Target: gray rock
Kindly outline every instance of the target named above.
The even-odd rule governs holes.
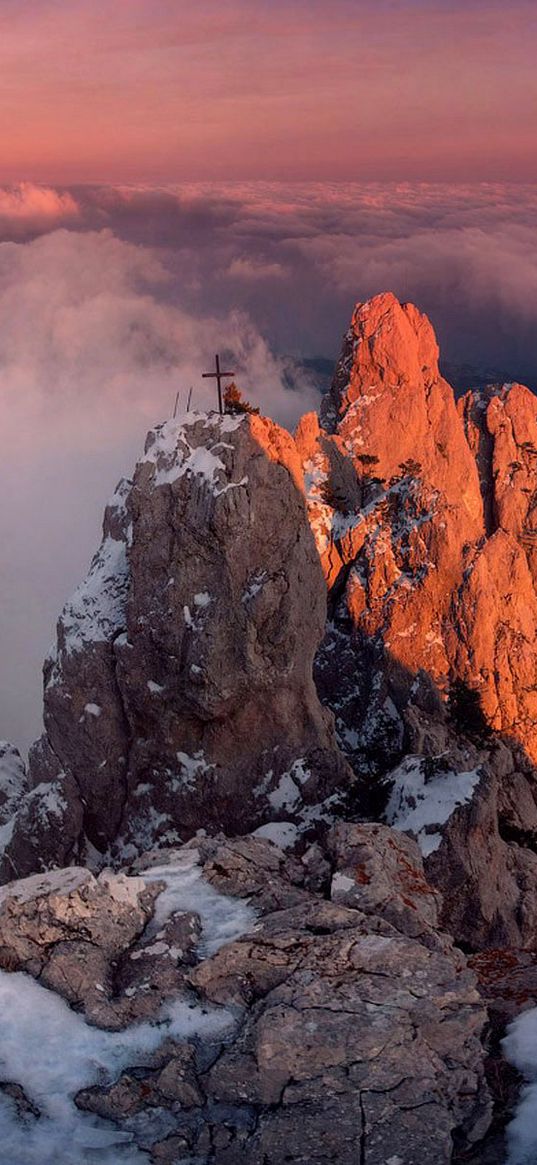
[[[212,832],[245,833],[270,820],[292,821],[302,833],[331,816],[350,788],[354,776],[336,747],[331,714],[320,706],[312,678],[312,661],[324,629],[327,590],[306,513],[301,464],[291,435],[264,418],[200,414],[184,423],[169,422],[150,433],[132,482],[121,482],[104,516],[103,541],[86,578],[65,607],[58,623],[57,647],[45,664],[45,734],[30,757],[30,783],[40,788],[39,805],[49,796],[44,786],[53,782],[66,807],[55,844],[34,803],[22,806],[6,853],[5,876],[86,858],[98,864],[99,854],[130,858],[157,843],[169,845],[189,839],[200,827]]]

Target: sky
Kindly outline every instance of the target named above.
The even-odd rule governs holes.
[[[161,182],[193,180],[252,180],[533,181],[537,175],[535,143],[537,12],[532,0],[331,0],[122,0],[0,0],[0,181],[75,182]]]
[[[218,349],[231,362],[245,393],[291,429],[301,413],[318,405],[320,380],[308,361],[321,358],[324,370],[335,360],[355,302],[388,289],[429,313],[439,337],[446,368],[462,385],[476,376],[522,380],[537,388],[537,294],[536,5],[525,0],[445,0],[206,0],[195,5],[179,0],[0,0],[0,497],[0,734],[25,748],[40,730],[41,663],[54,635],[55,619],[97,547],[103,506],[121,475],[131,473],[149,427],[171,415],[177,391],[183,404],[192,385],[195,406],[207,407],[212,389],[201,377]]]

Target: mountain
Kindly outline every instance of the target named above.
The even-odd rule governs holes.
[[[56,647],[44,665],[44,734],[31,751],[28,768],[7,744],[0,748],[0,975],[0,990],[12,991],[13,971],[30,974],[29,1005],[47,1017],[46,987],[60,993],[79,1014],[85,1047],[88,1023],[118,1034],[105,1083],[77,1062],[77,1137],[96,1121],[112,1120],[133,1147],[114,1160],[269,1165],[305,1162],[502,1161],[506,1102],[517,1094],[512,1073],[501,1054],[498,1037],[523,1004],[537,1002],[537,478],[537,398],[522,385],[480,386],[458,400],[441,373],[434,329],[417,308],[386,293],[356,306],[321,413],[303,416],[294,437],[262,416],[192,413],[152,430],[131,481],[121,482],[104,515],[103,539],[88,574],[59,616]],[[27,1086],[7,1073],[8,1086],[22,1088],[11,1133],[18,1140]],[[64,1117],[56,1119],[57,1147],[65,1143]],[[133,1024],[149,1024],[137,1051]]]

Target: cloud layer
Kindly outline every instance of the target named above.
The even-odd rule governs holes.
[[[414,300],[433,318],[445,359],[537,383],[537,242],[534,235],[537,190],[533,187],[231,184],[222,186],[41,188],[27,184],[0,190],[0,421],[2,428],[0,539],[0,735],[26,743],[37,733],[41,665],[63,600],[82,574],[97,542],[102,506],[120,474],[130,470],[148,427],[171,414],[177,390],[184,402],[191,384],[197,406],[209,404],[211,390],[201,378],[217,350],[231,360],[244,389],[263,409],[288,426],[317,401],[317,390],[299,362],[302,358],[335,357],[354,302],[384,289]]]

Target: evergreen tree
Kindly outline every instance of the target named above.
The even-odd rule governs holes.
[[[244,400],[240,391],[233,380],[224,390],[224,412],[227,414],[242,414],[246,413],[259,415],[259,408],[255,408],[246,400]]]
[[[451,685],[448,698],[448,706],[450,718],[457,729],[479,743],[491,735],[491,729],[485,717],[481,704],[480,693],[471,687],[461,679],[457,677]]]

